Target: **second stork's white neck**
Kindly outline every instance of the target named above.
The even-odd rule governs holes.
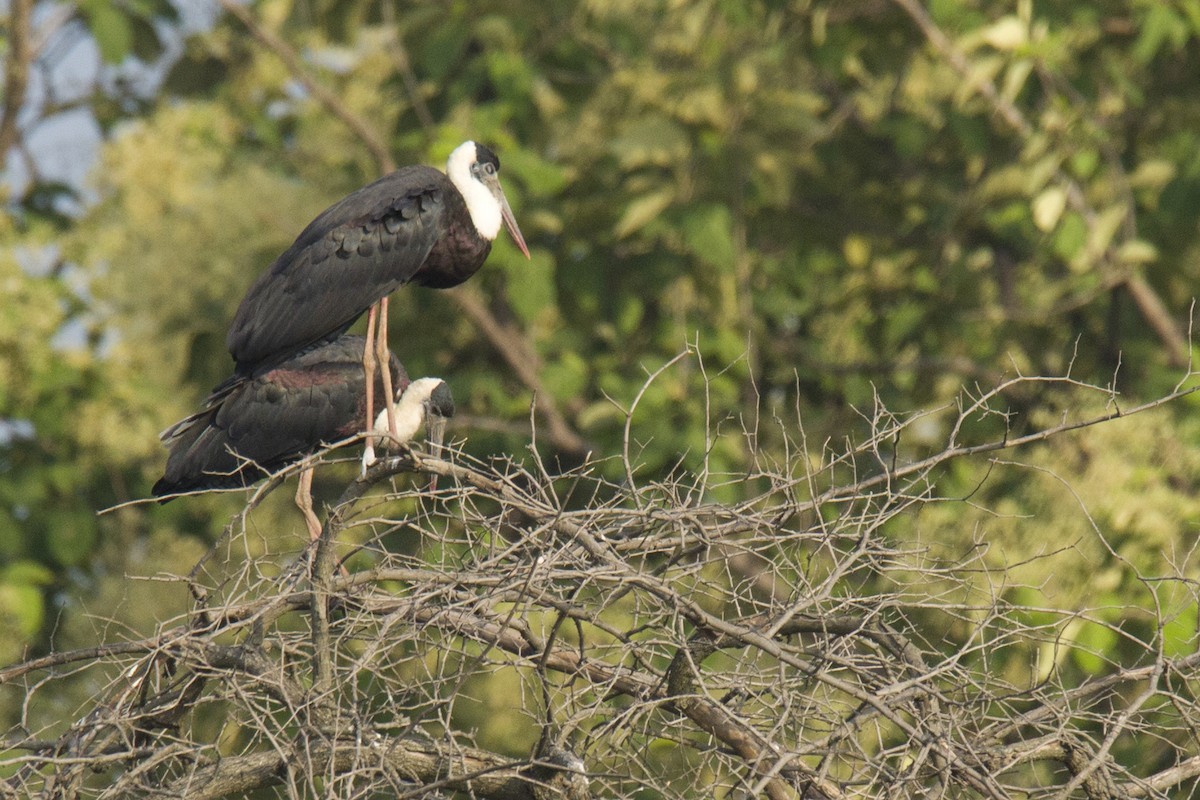
[[[438,378],[426,377],[411,382],[394,406],[394,412],[398,437],[401,442],[411,441],[425,420],[426,406],[432,393],[442,381]],[[377,415],[374,425],[375,432],[384,436],[389,432],[386,407]]]
[[[466,141],[450,154],[447,165],[447,175],[463,197],[472,221],[478,233],[487,240],[493,241],[498,234],[502,221],[500,205],[493,193],[473,173],[471,168],[477,161],[476,147],[474,141]]]

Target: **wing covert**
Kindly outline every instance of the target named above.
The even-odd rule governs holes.
[[[236,314],[226,341],[241,374],[258,374],[303,349],[344,332],[369,306],[411,279],[424,262],[441,233],[446,177],[430,167],[410,167],[396,172],[348,196],[318,216],[251,287]]]

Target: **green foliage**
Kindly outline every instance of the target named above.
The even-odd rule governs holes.
[[[175,8],[169,0],[79,0],[78,10],[104,60],[111,64],[119,64],[132,55],[145,62],[151,62],[162,54],[164,46],[155,25],[173,21],[178,17]]]

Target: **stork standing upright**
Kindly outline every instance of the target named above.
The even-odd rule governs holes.
[[[451,152],[445,173],[427,166],[406,166],[341,199],[314,219],[284,253],[252,285],[237,312],[226,339],[237,367],[231,382],[260,375],[300,352],[343,334],[364,312],[370,310],[362,361],[365,376],[374,376],[376,364],[388,364],[387,298],[397,288],[407,282],[441,289],[456,286],[469,278],[483,265],[502,224],[528,259],[530,254],[499,181],[499,158],[485,146],[469,140]],[[366,377],[365,429],[371,431],[375,381]],[[390,402],[386,404],[389,433],[398,432]],[[382,370],[385,397],[392,397],[389,370]],[[368,436],[363,467],[375,459],[372,443]]]
[[[290,358],[252,378],[236,380],[208,399],[203,410],[168,428],[160,437],[170,451],[164,476],[153,486],[152,493],[166,502],[179,492],[248,486],[282,468],[318,451],[322,446],[358,434],[364,410],[365,390],[361,361],[366,338],[346,335]],[[392,418],[397,442],[412,440],[424,422],[428,439],[435,454],[442,441],[446,420],[455,412],[448,386],[439,378],[422,378],[410,382],[402,364],[392,355],[384,372],[396,388],[396,403]],[[311,537],[316,538],[321,526],[312,510],[311,491],[312,469],[303,470],[295,501],[304,514]],[[374,427],[386,431],[386,412],[380,412]]]

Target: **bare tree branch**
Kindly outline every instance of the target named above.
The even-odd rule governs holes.
[[[787,462],[735,479],[764,486],[738,505],[703,501],[726,476],[681,476],[641,485],[636,471],[616,464],[611,483],[595,463],[558,476],[509,461],[476,462],[461,452],[437,459],[413,449],[382,459],[348,485],[326,520],[317,551],[217,560],[181,579],[198,606],[151,637],[47,657],[0,671],[0,684],[26,692],[26,723],[6,735],[0,748],[0,796],[230,797],[275,785],[294,795],[414,797],[438,789],[491,798],[636,797],[649,788],[669,798],[742,793],[776,799],[1080,796],[1093,800],[1160,796],[1187,789],[1200,773],[1200,701],[1188,689],[1200,673],[1200,653],[1169,657],[1106,616],[1111,609],[1034,609],[991,594],[1021,583],[1022,565],[989,563],[978,553],[918,545],[898,535],[918,510],[966,503],[933,491],[946,462],[1046,441],[1076,429],[1158,409],[1187,390],[1120,412],[1099,413],[1026,434],[973,444],[972,421],[993,412],[1005,395],[1051,381],[1085,401],[1116,402],[1110,389],[1039,376],[964,395],[943,451],[920,460],[884,459],[880,449],[922,418],[876,410],[867,439],[817,461],[798,447]],[[1112,669],[1076,684],[1024,667],[1047,649],[1085,649],[1069,632],[1080,623],[1107,626],[1127,644],[1104,652]],[[527,731],[527,746],[485,747],[468,730],[480,700],[495,700],[510,731]],[[57,689],[79,679],[103,687],[64,730]],[[267,534],[249,512],[236,518],[223,552]],[[442,477],[435,495],[391,479],[413,471]],[[563,508],[555,484],[587,485],[585,502]],[[1147,742],[1155,756],[1130,760],[1125,741]],[[1168,611],[1134,608],[1161,633]],[[1077,542],[1036,557],[1037,562],[1074,557]],[[338,574],[336,552],[354,552],[348,573]],[[213,730],[239,732],[219,746]],[[1094,537],[1104,533],[1081,507]]]
[[[533,783],[520,772],[522,766],[484,751],[446,748],[435,743],[391,739],[380,737],[368,745],[379,762],[410,780],[414,787],[437,784],[495,800],[534,800]],[[264,752],[222,759],[212,766],[202,768],[160,791],[148,793],[145,797],[186,798],[193,800],[216,800],[223,797],[234,797],[282,782],[295,758],[321,765],[322,771],[346,772],[361,767],[361,744],[317,742],[298,745],[294,753]]]
[[[32,0],[11,0],[7,29],[8,53],[5,65],[3,105],[0,109],[0,161],[7,157],[8,152],[16,143],[19,137],[18,117],[24,104],[32,55],[30,44],[31,40],[31,20]]]

